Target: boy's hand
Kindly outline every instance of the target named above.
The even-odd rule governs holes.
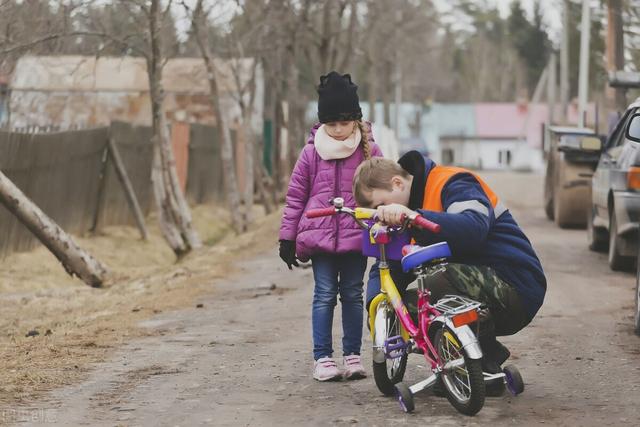
[[[399,204],[391,204],[377,207],[377,217],[381,220],[388,225],[401,225],[404,219],[408,217],[412,217],[417,214],[416,212],[403,205]]]

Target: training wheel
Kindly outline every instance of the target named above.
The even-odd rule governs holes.
[[[508,389],[512,395],[516,396],[520,394],[524,391],[524,383],[521,375],[518,369],[513,365],[507,365],[502,369],[505,375],[505,379],[506,385]]]
[[[396,394],[397,398],[402,410],[407,413],[413,412],[414,408],[414,404],[413,395],[409,387],[402,382],[395,384]]]

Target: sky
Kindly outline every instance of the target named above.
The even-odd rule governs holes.
[[[562,0],[538,0],[542,7],[544,23],[549,30],[552,40],[558,40],[561,27],[561,20]],[[476,0],[476,3],[484,3],[497,6],[503,18],[509,15],[510,6],[513,0]],[[529,18],[533,16],[533,7],[536,0],[520,0]],[[433,0],[435,7],[444,12],[450,10],[449,1],[445,0]]]
[[[540,2],[542,7],[544,22],[549,31],[551,39],[555,41],[559,40],[561,25],[561,12],[563,0],[520,0],[529,18],[533,15],[533,6],[536,1]],[[225,22],[232,16],[237,7],[233,1],[225,2],[213,2],[216,4],[214,16],[218,16],[220,21]],[[485,3],[491,5],[497,5],[503,17],[509,16],[510,5],[513,0],[474,0],[478,3]],[[185,18],[184,13],[184,8],[175,6],[173,10],[176,15],[178,29],[182,37],[190,24]],[[444,0],[432,0],[434,4],[439,11],[445,12],[451,10],[450,1]],[[195,0],[186,0],[186,3],[193,7]]]

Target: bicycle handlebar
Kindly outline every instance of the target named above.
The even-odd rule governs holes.
[[[337,211],[335,207],[331,206],[332,207],[325,208],[321,208],[308,210],[305,214],[307,218],[314,218],[333,215],[337,213]]]
[[[338,209],[334,206],[331,207],[314,209],[308,210],[305,214],[307,218],[315,218],[334,215],[337,213],[346,213],[352,215],[362,227],[367,228],[359,219],[357,214],[358,210],[353,210],[345,207]],[[420,215],[416,215],[415,217],[409,219],[414,226],[434,233],[439,233],[441,228],[440,225],[433,222],[425,218]],[[361,214],[366,213],[365,217],[370,215],[375,219],[374,210],[368,210],[360,209]]]
[[[427,219],[420,215],[417,215],[413,220],[413,225],[418,227],[434,233],[439,233],[441,228],[441,226]]]

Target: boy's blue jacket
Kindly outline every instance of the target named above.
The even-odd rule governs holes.
[[[499,212],[497,218],[490,200],[477,179],[470,173],[456,173],[446,182],[441,192],[441,197],[443,212],[435,212],[422,209],[426,183],[430,173],[435,166],[435,162],[424,158],[419,152],[409,152],[399,160],[399,164],[414,177],[411,189],[409,208],[416,210],[423,216],[441,226],[441,232],[437,234],[426,232],[414,232],[416,241],[419,245],[428,245],[443,241],[448,243],[453,255],[451,262],[466,264],[487,266],[493,269],[502,280],[513,286],[520,296],[529,315],[532,319],[542,305],[546,291],[546,279],[540,262],[530,242],[518,225],[509,211]]]

